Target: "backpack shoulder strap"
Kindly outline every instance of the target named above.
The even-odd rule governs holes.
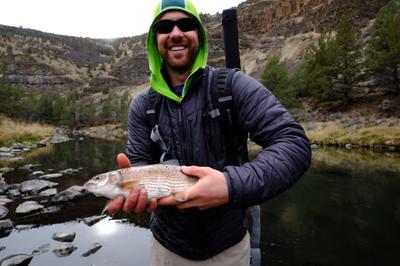
[[[210,112],[210,117],[218,119],[219,123],[223,130],[224,134],[232,144],[234,149],[239,152],[243,163],[244,162],[248,161],[247,148],[247,135],[241,134],[237,129],[238,126],[234,118],[234,114],[232,92],[232,77],[239,69],[217,68],[213,74],[209,89],[211,97],[213,109]]]
[[[160,148],[161,152],[160,162],[162,163],[164,162],[164,158],[168,151],[167,147],[161,136],[158,126],[158,122],[161,106],[162,96],[151,88],[150,87],[147,93],[146,113],[148,125],[151,130],[150,139]]]
[[[146,115],[148,120],[149,128],[152,128],[157,124],[160,110],[161,100],[162,96],[151,88],[149,88],[147,92],[146,103]]]

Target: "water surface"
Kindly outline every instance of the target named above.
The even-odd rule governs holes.
[[[396,265],[400,259],[398,252],[400,233],[400,153],[378,153],[360,150],[349,150],[321,149],[313,152],[313,161],[312,166],[305,176],[286,192],[261,205],[262,234],[261,239],[263,265]],[[150,232],[148,228],[148,214],[111,219],[107,218],[92,226],[84,224],[80,218],[98,215],[107,200],[88,195],[80,199],[60,205],[61,211],[56,213],[43,215],[39,214],[21,217],[14,215],[15,207],[24,200],[18,199],[9,205],[10,213],[7,217],[14,221],[17,227],[7,236],[0,238],[0,246],[6,247],[0,254],[0,259],[12,254],[23,253],[29,254],[41,245],[50,244],[50,251],[34,257],[30,265],[44,266],[49,265],[148,265]],[[41,164],[35,169],[46,172],[56,172],[69,168],[81,169],[75,175],[65,176],[51,180],[61,184],[56,188],[60,191],[72,185],[81,185],[93,175],[116,168],[116,155],[124,150],[125,142],[112,142],[93,140],[86,140],[56,144],[30,153],[26,160],[8,165],[17,168],[28,163]],[[51,240],[54,232],[76,232],[76,238],[72,243],[78,248],[69,257],[58,257],[51,251],[63,243]],[[19,183],[31,177],[28,172],[18,170],[4,176],[8,184]],[[80,256],[95,242],[99,242],[103,247],[96,253],[88,257]],[[259,149],[253,147],[252,151],[254,157]],[[46,200],[44,197],[35,200]]]

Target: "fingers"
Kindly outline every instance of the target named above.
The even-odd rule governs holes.
[[[129,168],[131,167],[131,163],[127,156],[123,153],[119,153],[117,156],[117,160],[119,168]]]
[[[175,204],[179,203],[175,200],[173,196],[170,196],[162,198],[157,201],[158,206],[177,205]]]
[[[157,199],[153,198],[151,199],[150,199],[148,207],[148,211],[152,212],[155,211],[158,205],[157,203]]]
[[[147,203],[147,194],[146,190],[141,189],[139,193],[139,196],[137,204],[135,208],[135,213],[139,214],[140,213],[144,211],[146,207]]]
[[[146,190],[135,187],[136,188],[132,188],[127,198],[126,199],[122,209],[124,212],[129,213],[133,211],[137,214],[138,214],[144,211],[146,207],[147,203],[147,194]]]
[[[115,214],[121,209],[123,205],[125,200],[124,196],[120,195],[115,198],[109,203],[107,205],[105,208],[106,211],[111,214]]]

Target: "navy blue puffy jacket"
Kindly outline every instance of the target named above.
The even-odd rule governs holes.
[[[251,140],[260,145],[263,149],[253,160],[242,165],[235,162],[239,155],[231,153],[221,128],[217,121],[209,116],[210,106],[210,96],[206,88],[211,79],[214,68],[207,67],[205,71],[201,70],[197,72],[186,95],[180,104],[163,97],[161,103],[158,125],[163,139],[169,149],[168,158],[176,159],[183,165],[207,166],[223,171],[227,179],[230,200],[229,204],[203,211],[195,209],[180,211],[173,207],[159,207],[151,218],[151,228],[155,238],[168,249],[184,257],[197,260],[206,259],[237,243],[246,233],[245,209],[250,206],[259,204],[283,191],[295,183],[308,169],[311,159],[311,150],[303,129],[291,116],[284,106],[258,81],[239,71],[234,74],[231,85],[232,89],[234,117],[242,132],[247,132]],[[150,127],[146,113],[148,91],[138,95],[130,105],[127,154],[133,165],[157,163],[160,156],[160,151],[150,138]]]

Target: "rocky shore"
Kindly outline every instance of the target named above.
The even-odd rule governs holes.
[[[57,188],[59,183],[53,181],[62,178],[68,178],[79,173],[80,169],[74,169],[70,168],[56,172],[45,172],[40,170],[40,165],[27,164],[16,169],[9,167],[0,168],[0,238],[7,237],[12,231],[21,229],[21,226],[16,226],[14,222],[10,219],[3,219],[8,216],[15,217],[25,217],[46,215],[60,212],[64,205],[87,194],[82,186],[73,185],[59,192]],[[46,244],[33,250],[31,254],[16,254],[5,257],[0,261],[0,265],[28,265],[33,257],[41,254],[50,250],[50,244]],[[12,173],[18,170],[26,172],[32,178],[19,183],[7,184],[3,175]],[[59,245],[54,246],[52,250],[55,256],[62,257],[68,256],[78,248],[71,243],[64,243]],[[76,232],[55,232],[52,239],[61,242],[73,242]],[[100,249],[102,245],[96,242],[91,245],[82,255],[84,257],[90,256]],[[85,218],[79,220],[90,226],[96,223],[106,216],[94,216]],[[16,201],[20,202],[15,209],[9,210],[7,206]],[[1,246],[0,250],[6,249],[6,246]],[[23,225],[24,229],[31,225]],[[14,211],[13,215],[9,214]]]
[[[0,161],[4,161],[11,162],[23,160],[23,153],[28,152],[32,150],[37,148],[41,148],[45,147],[50,144],[54,144],[69,141],[73,139],[69,137],[69,131],[65,129],[61,128],[57,128],[55,131],[53,136],[42,140],[35,143],[15,143],[8,147],[0,147]]]

